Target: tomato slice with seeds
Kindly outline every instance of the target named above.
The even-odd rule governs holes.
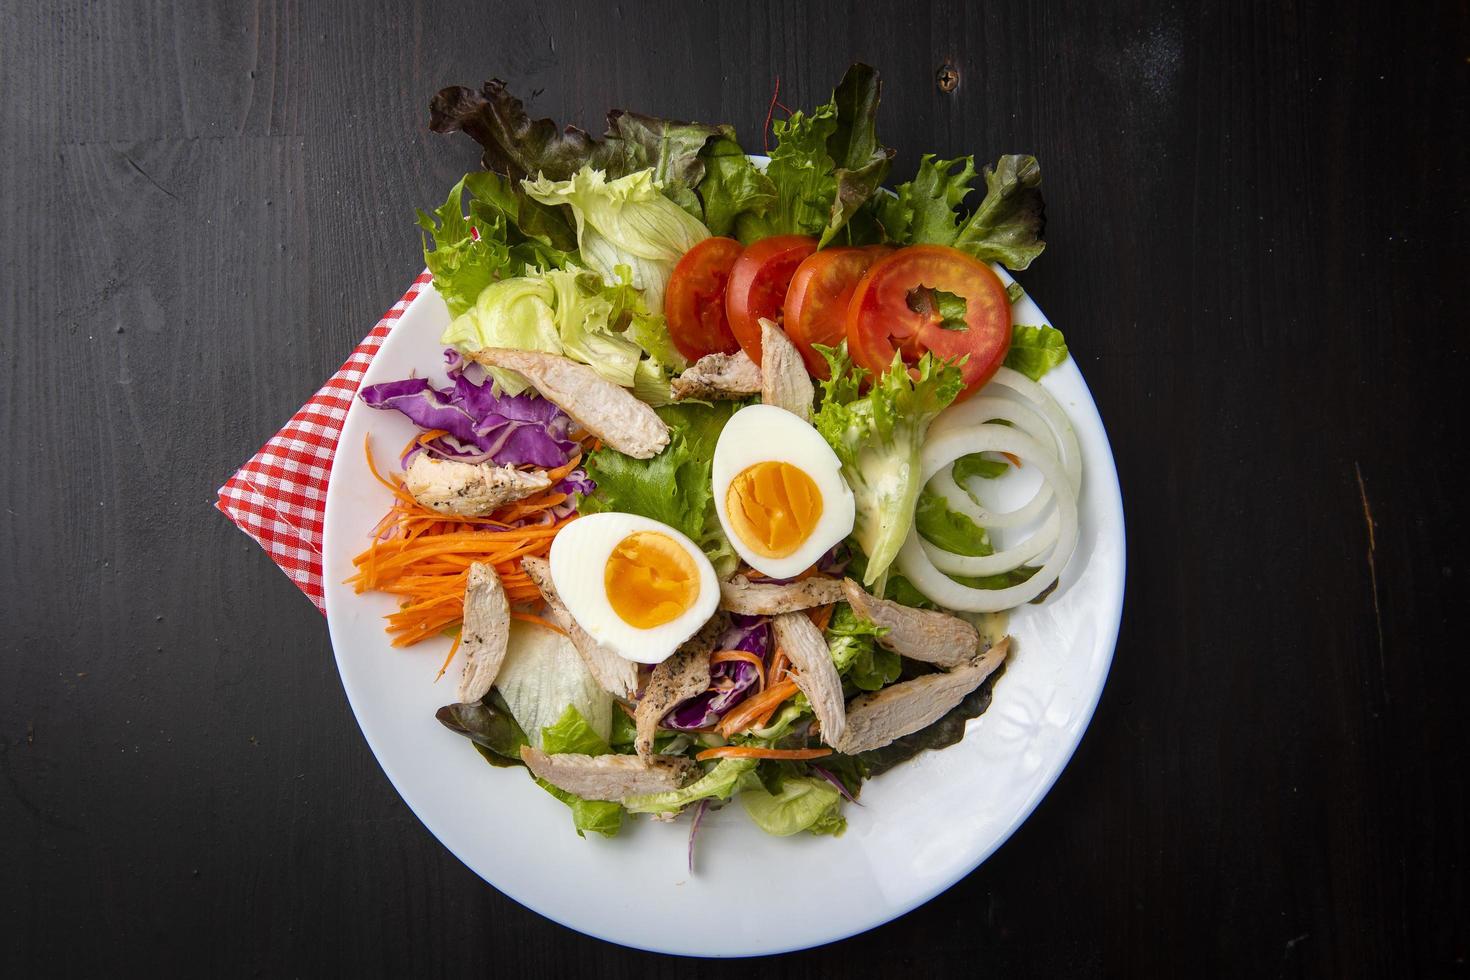
[[[725,309],[725,294],[731,269],[744,249],[739,242],[729,238],[713,237],[700,241],[683,256],[674,268],[665,294],[664,309],[673,343],[682,355],[692,361],[711,353],[732,353],[740,347],[729,327]]]
[[[780,323],[789,284],[799,265],[817,249],[817,239],[808,236],[788,235],[762,239],[748,246],[736,261],[731,271],[726,291],[726,311],[731,330],[745,353],[759,365],[761,358],[761,335],[759,320],[764,317]]]
[[[894,249],[889,246],[829,248],[813,253],[802,262],[792,277],[784,305],[784,328],[801,353],[810,375],[825,380],[830,375],[826,361],[813,345],[836,346],[845,338],[847,311],[859,281],[870,266]]]
[[[1012,337],[1011,309],[1002,280],[984,263],[947,246],[919,245],[900,249],[875,263],[860,281],[849,305],[845,328],[853,362],[879,375],[888,369],[897,350],[912,365],[927,351],[944,360],[967,357],[961,368],[965,385],[958,400],[963,400],[988,381],[1002,364]]]

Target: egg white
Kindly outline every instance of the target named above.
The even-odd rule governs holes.
[[[716,611],[720,597],[718,581],[710,561],[690,538],[668,525],[636,515],[610,512],[583,516],[567,525],[554,537],[549,554],[550,573],[558,595],[578,624],[593,638],[626,659],[643,664],[657,664],[672,654],[678,646],[700,629]],[[655,532],[665,535],[684,548],[698,570],[698,594],[689,609],[666,624],[642,630],[624,621],[608,601],[604,575],[606,564],[615,547],[629,535],[638,532]]]
[[[854,525],[855,505],[853,496],[841,473],[841,463],[832,449],[810,424],[780,407],[759,404],[746,407],[735,413],[722,431],[714,453],[712,471],[713,492],[719,520],[734,549],[747,564],[774,579],[795,576],[817,561],[823,554],[850,535]],[[730,482],[748,467],[767,461],[784,462],[801,470],[815,483],[823,504],[822,513],[811,533],[792,554],[779,558],[766,557],[750,549],[738,536],[727,511],[726,500]]]

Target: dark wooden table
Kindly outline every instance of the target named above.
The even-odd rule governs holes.
[[[1464,4],[1109,4],[379,3],[7,3],[0,29],[0,431],[9,459],[0,476],[0,975],[263,975],[748,976],[749,964],[689,964],[592,941],[521,909],[482,882],[438,845],[391,789],[356,729],[334,668],[323,620],[255,546],[212,509],[214,489],[334,368],[420,267],[413,217],[477,160],[473,144],[426,133],[426,102],[439,86],[504,76],[548,114],[594,126],[609,105],[732,122],[755,147],[776,75],[787,105],[820,101],[851,59],[879,65],[886,79],[880,131],[906,177],[921,154],[1036,152],[1046,172],[1049,251],[1023,280],[1069,338],[1110,430],[1124,487],[1130,546],[1127,610],[1111,678],[1082,749],[1031,820],[983,866],[931,904],[867,935],[758,966],[768,976],[847,975],[1437,975],[1466,970],[1466,489],[1467,192],[1467,16]],[[934,84],[943,63],[961,73],[951,95]],[[801,914],[779,895],[764,902],[770,914]]]

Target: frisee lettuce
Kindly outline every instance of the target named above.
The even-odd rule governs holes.
[[[897,351],[889,368],[864,395],[861,390],[868,373],[852,364],[844,343],[835,349],[816,345],[829,364],[829,379],[821,383],[822,399],[813,424],[837,454],[857,505],[853,538],[866,557],[864,585],[880,582],[912,527],[920,486],[920,447],[931,420],[957,397],[963,385],[961,370],[926,353],[911,372]]]

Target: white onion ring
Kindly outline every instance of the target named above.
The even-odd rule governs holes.
[[[993,424],[984,424],[946,433],[925,442],[921,458],[921,479],[926,481],[961,456],[976,452],[1010,452],[1033,464],[1051,488],[1057,507],[1057,539],[1047,562],[1024,583],[998,590],[974,589],[954,581],[937,568],[928,555],[916,528],[911,530],[896,560],[903,575],[930,600],[957,611],[995,612],[1016,607],[1037,597],[1059,578],[1076,545],[1078,536],[1077,497],[1066,469],[1033,438],[1015,428]]]
[[[1074,431],[1068,417],[1054,397],[1045,387],[1013,369],[1002,366],[989,382],[1007,388],[1019,394],[1037,408],[1048,421],[1055,435],[1060,451],[1057,455],[1063,465],[1074,494],[1080,493],[1081,483],[1081,450]]]
[[[1054,457],[1060,458],[1060,447],[1047,422],[1037,413],[1010,399],[981,396],[947,408],[930,426],[928,438],[935,438],[951,431],[973,429],[976,425],[1000,419],[1011,423],[1048,448]],[[933,479],[932,489],[943,497],[950,509],[966,516],[979,525],[988,528],[1007,528],[1029,523],[1039,517],[1051,500],[1053,490],[1044,482],[1032,498],[1020,508],[1004,512],[992,511],[977,499],[978,495],[959,485],[954,479],[952,465],[944,467]]]

